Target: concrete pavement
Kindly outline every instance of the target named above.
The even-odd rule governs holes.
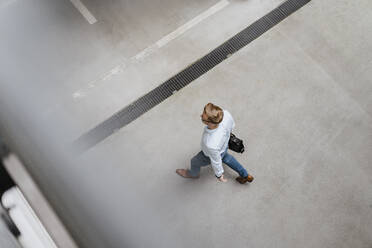
[[[58,179],[36,177],[58,207],[59,213],[83,246],[121,247],[128,242],[133,247],[143,247],[150,244],[154,247],[365,247],[372,247],[372,153],[372,109],[371,55],[372,38],[370,34],[372,5],[368,0],[353,2],[343,0],[313,1],[262,36],[186,87],[81,156],[74,166],[52,167],[28,164],[29,169],[49,173]],[[79,136],[203,55],[278,5],[282,1],[241,1],[236,0],[141,61],[134,63],[129,59],[142,49],[129,48],[125,58],[129,63],[124,70],[88,91],[84,96],[74,100],[73,95],[78,90],[89,88],[88,78],[95,67],[89,62],[79,61],[86,70],[67,70],[68,77],[60,76],[61,81],[69,81],[68,86],[50,90],[59,100],[44,100],[53,108],[42,115],[45,120],[65,116],[73,127],[62,139],[70,140]],[[234,154],[256,179],[251,185],[240,185],[234,181],[235,173],[226,167],[227,184],[217,182],[210,167],[205,168],[198,180],[183,179],[175,174],[175,168],[188,168],[191,157],[198,152],[202,128],[199,116],[206,102],[213,102],[230,111],[237,124],[234,132],[245,140],[246,150],[244,154]],[[101,57],[86,45],[72,44],[84,48],[101,70],[96,77],[121,61],[119,57]],[[184,23],[206,10],[218,1],[205,1],[202,9],[184,7],[179,24]],[[142,40],[144,45],[150,45],[172,30],[160,28],[146,39],[142,34],[128,43]],[[92,1],[87,6],[97,18],[110,15]],[[98,50],[105,54],[106,48],[115,55],[115,46],[100,44]],[[92,36],[108,27],[89,27]],[[86,28],[85,20],[76,13],[75,17]],[[117,28],[125,25],[125,21],[119,19]],[[115,41],[125,44],[124,35]],[[119,37],[107,32],[108,39]],[[77,28],[76,37],[82,39],[78,31],[84,28]],[[74,61],[68,55],[65,61]],[[150,20],[140,26],[150,25]],[[73,74],[77,80],[69,80]],[[41,159],[35,155],[34,160]]]

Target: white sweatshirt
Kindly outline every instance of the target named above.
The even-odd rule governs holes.
[[[202,150],[205,155],[210,158],[212,167],[214,171],[216,176],[219,177],[223,174],[224,171],[222,165],[222,161],[221,154],[227,149],[231,131],[235,127],[235,123],[231,115],[227,110],[223,110],[224,112],[223,120],[216,129],[211,130],[206,126],[203,133],[201,144]]]

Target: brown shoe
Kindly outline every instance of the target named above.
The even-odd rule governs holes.
[[[254,177],[250,175],[248,175],[248,176],[244,178],[240,176],[236,178],[236,182],[237,181],[241,184],[245,184],[247,182],[252,182],[254,179]]]
[[[195,179],[199,178],[199,176],[194,177],[188,174],[188,171],[185,169],[178,169],[177,168],[176,173],[182,177],[186,178],[190,178]]]

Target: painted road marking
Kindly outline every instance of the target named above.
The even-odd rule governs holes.
[[[137,62],[152,54],[157,50],[183,34],[184,33],[207,18],[216,13],[227,6],[230,2],[227,0],[222,0],[194,18],[167,35],[162,38],[155,43],[146,48],[128,60],[125,60],[107,72],[102,75],[97,79],[89,83],[89,85],[87,88],[78,90],[72,94],[73,98],[77,100],[86,96],[87,95],[87,91],[95,87],[101,82],[108,80],[114,76],[124,71],[128,64]]]
[[[75,6],[88,22],[88,23],[93,24],[98,21],[96,19],[91,13],[80,0],[70,0],[74,6]]]
[[[171,33],[167,35],[157,42],[156,43],[157,47],[161,47],[165,45],[171,41],[172,40],[178,37],[184,33],[188,30],[204,20],[222,9],[226,7],[229,3],[230,2],[226,0],[222,0],[216,4],[194,18],[188,22],[181,26]]]

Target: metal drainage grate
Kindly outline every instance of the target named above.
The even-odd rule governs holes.
[[[127,106],[91,130],[84,134],[75,141],[74,147],[78,152],[82,152],[92,147],[112,134],[117,130],[125,126],[169,97],[176,91],[181,89],[220,63],[234,53],[259,37],[274,26],[312,0],[288,0],[278,7],[246,28],[242,31],[188,67],[145,95],[141,97],[131,104]]]

